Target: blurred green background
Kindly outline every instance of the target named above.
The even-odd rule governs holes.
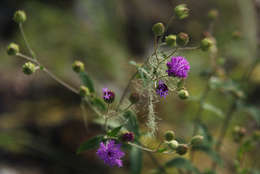
[[[128,173],[130,162],[125,158],[125,167],[118,169],[113,169],[106,166],[95,156],[95,151],[91,151],[79,156],[74,153],[81,142],[101,132],[101,127],[91,121],[95,115],[88,111],[88,124],[86,129],[80,108],[80,98],[58,84],[44,74],[39,72],[29,77],[22,73],[21,68],[24,61],[14,57],[8,57],[5,51],[7,46],[11,41],[19,44],[23,53],[28,54],[17,26],[12,20],[13,13],[19,9],[25,10],[28,18],[24,26],[25,31],[32,48],[43,64],[68,83],[75,87],[80,86],[80,81],[71,68],[73,60],[80,60],[85,63],[86,69],[93,79],[101,96],[101,90],[105,85],[115,91],[119,97],[135,68],[129,64],[130,59],[141,63],[144,59],[153,50],[153,35],[151,29],[152,25],[159,21],[166,22],[173,13],[174,6],[181,3],[187,3],[190,10],[190,17],[181,21],[176,20],[171,23],[168,33],[178,33],[182,31],[188,33],[191,38],[190,46],[196,46],[203,37],[203,33],[207,30],[210,22],[206,15],[210,9],[217,9],[220,13],[214,27],[214,34],[221,57],[225,58],[224,72],[235,80],[239,80],[250,64],[256,57],[259,43],[257,34],[260,5],[259,0],[153,0],[13,0],[0,0],[0,7],[0,130],[0,174],[33,174],[106,173]],[[182,102],[175,94],[171,94],[166,99],[162,99],[155,109],[160,118],[158,135],[159,140],[165,130],[173,129],[180,138],[189,139],[192,133],[194,114],[198,108],[198,103],[191,100]],[[200,76],[202,70],[207,70],[210,65],[209,54],[199,51],[178,52],[177,55],[183,55],[190,61],[191,71],[186,83],[191,95],[195,98],[200,96],[206,85],[205,79]],[[247,102],[260,107],[260,66],[257,66],[249,82]],[[230,97],[218,91],[211,91],[207,99],[207,103],[218,106],[221,112],[225,112],[229,106]],[[217,136],[223,116],[210,111],[205,111],[202,116],[203,120],[209,127],[212,135]],[[244,126],[250,131],[259,128],[256,122],[249,114],[237,112],[231,124]],[[237,146],[233,143],[231,138],[226,138],[222,152],[224,159],[231,161]],[[208,168],[211,160],[204,154],[199,154],[199,157],[195,159],[195,163],[200,169]],[[247,163],[256,167],[260,164],[258,148],[257,152],[249,153]],[[151,173],[153,166],[152,161],[144,154],[143,168],[142,173]],[[160,163],[173,157],[165,155],[158,155]],[[232,34],[235,30],[241,33],[241,39],[233,39]],[[232,173],[232,167],[224,167],[222,173]],[[147,140],[148,144],[154,142]],[[145,119],[140,116],[140,121]]]

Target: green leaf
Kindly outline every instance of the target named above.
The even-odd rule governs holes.
[[[94,98],[91,100],[91,104],[98,108],[100,111],[106,111],[107,109],[107,107],[104,101],[99,98]]]
[[[94,85],[91,79],[86,72],[81,72],[80,71],[79,76],[83,84],[87,87],[88,87],[89,91],[92,93],[94,93],[95,92]]]
[[[210,111],[214,113],[220,117],[223,118],[223,114],[224,115],[221,109],[220,109],[215,106],[208,103],[203,103],[202,108],[203,106],[203,109]]]
[[[128,120],[125,126],[128,131],[130,131],[134,132],[135,136],[138,137],[139,137],[140,133],[139,135],[139,128],[135,113],[134,114],[133,112],[129,110],[127,111],[122,115]]]
[[[133,146],[131,147],[130,156],[131,170],[131,174],[140,174],[142,169],[142,150],[139,149]]]
[[[169,161],[165,164],[165,167],[173,167],[182,169],[186,169],[186,170],[194,172],[196,174],[200,174],[200,171],[194,166],[193,165],[190,161],[184,158],[178,157],[176,158],[175,158]]]
[[[248,107],[247,106],[246,111],[254,118],[258,125],[260,125],[260,109],[256,107],[252,106]]]
[[[120,127],[117,127],[111,130],[108,134],[109,137],[113,137],[117,136],[117,135],[121,129],[122,127],[123,126],[118,126]]]
[[[85,142],[81,144],[79,148],[77,150],[77,154],[78,154],[85,151],[95,148],[96,148],[103,139],[103,136],[101,135],[94,137]]]

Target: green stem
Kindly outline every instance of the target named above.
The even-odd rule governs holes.
[[[23,28],[23,27],[22,23],[19,23],[19,27],[21,34],[26,46],[30,53],[33,58],[36,59],[35,53],[33,51],[30,46],[24,31]]]

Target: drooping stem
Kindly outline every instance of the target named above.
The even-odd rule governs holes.
[[[22,23],[19,23],[19,27],[22,37],[29,52],[32,57],[32,58],[36,59],[36,58],[35,54],[31,48],[26,36],[24,30],[23,31],[23,27]]]

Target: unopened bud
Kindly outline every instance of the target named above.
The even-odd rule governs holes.
[[[132,132],[126,132],[121,135],[121,140],[124,142],[130,142],[134,141],[134,133]]]
[[[172,140],[168,142],[167,143],[170,149],[171,148],[172,150],[176,150],[178,147],[179,143],[175,140]]]
[[[30,62],[28,62],[26,63],[22,66],[22,70],[24,74],[29,75],[33,74],[37,69],[37,67],[35,66],[36,65]]]
[[[89,89],[85,86],[80,86],[79,93],[80,96],[83,97],[91,95],[90,94],[90,93]]]
[[[218,18],[219,14],[218,10],[214,9],[213,9],[209,11],[208,14],[208,18],[212,20],[214,20]]]
[[[26,20],[26,13],[24,12],[25,11],[19,10],[15,12],[13,18],[14,21],[19,24],[20,23],[24,23]]]
[[[185,144],[179,144],[176,150],[176,151],[179,155],[183,155],[187,153],[188,149],[188,146]]]
[[[7,50],[7,54],[11,56],[16,55],[18,52],[19,54],[19,46],[17,44],[13,43],[12,43],[8,45]]]
[[[169,130],[165,132],[164,137],[166,141],[170,141],[174,139],[175,138],[175,134],[174,131]]]
[[[176,46],[176,42],[177,36],[175,35],[168,35],[167,37],[166,35],[165,41],[167,45],[172,47]]]
[[[202,49],[200,50],[207,51],[213,46],[213,41],[209,38],[205,38],[202,40],[201,41],[200,47]]]
[[[188,34],[182,32],[177,35],[177,40],[176,40],[178,45],[180,46],[184,46],[188,44],[189,40],[189,38]]]
[[[183,89],[179,91],[178,94],[179,98],[182,99],[187,99],[189,96],[189,94],[187,90]]]
[[[174,10],[175,14],[176,15],[178,19],[183,19],[189,16],[189,9],[188,9],[186,4],[179,4],[181,5],[177,5]]]
[[[164,34],[165,30],[164,24],[160,22],[155,24],[154,24],[152,28],[152,30],[155,36],[162,36]]]
[[[129,97],[130,102],[133,104],[139,103],[138,102],[140,98],[139,94],[137,93],[131,93]]]
[[[195,135],[197,136],[192,137],[191,142],[190,142],[192,146],[200,146],[203,142],[204,137],[199,135]]]
[[[74,72],[78,73],[83,72],[85,68],[84,67],[84,63],[80,61],[74,61],[73,65],[72,66],[72,70],[73,68]]]

